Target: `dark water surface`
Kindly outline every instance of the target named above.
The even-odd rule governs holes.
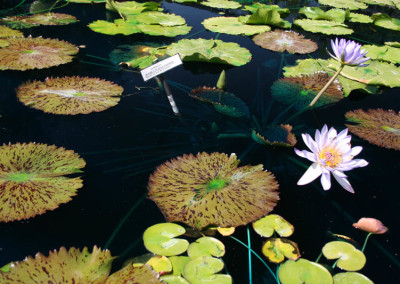
[[[138,91],[136,87],[157,87],[154,81],[144,82],[138,73],[99,66],[87,62],[109,65],[112,63],[92,57],[108,58],[108,54],[120,44],[132,44],[145,41],[168,44],[184,37],[168,38],[142,35],[110,36],[93,32],[86,25],[93,21],[115,15],[105,11],[104,5],[71,4],[55,12],[72,14],[81,21],[70,26],[40,27],[23,30],[25,36],[30,35],[61,39],[77,45],[86,45],[71,63],[46,69],[30,71],[0,71],[0,143],[37,142],[62,146],[78,153],[88,162],[83,174],[84,186],[72,200],[55,210],[25,221],[0,224],[0,267],[12,261],[21,260],[28,255],[65,247],[104,246],[123,217],[146,194],[148,178],[157,165],[183,153],[196,153],[200,151],[235,153],[241,158],[243,164],[262,164],[275,175],[280,185],[280,200],[274,211],[295,225],[295,234],[289,238],[297,242],[304,258],[314,261],[325,243],[333,240],[329,232],[346,235],[362,244],[366,234],[351,227],[352,223],[363,217],[373,217],[381,220],[390,230],[386,235],[372,236],[366,250],[367,263],[361,272],[377,283],[400,283],[400,241],[399,219],[400,195],[398,178],[400,171],[400,152],[377,147],[353,135],[352,144],[365,147],[359,157],[367,160],[370,164],[349,173],[349,180],[357,193],[351,195],[333,181],[331,190],[324,193],[318,179],[311,184],[300,187],[295,185],[305,169],[292,162],[288,156],[308,166],[310,162],[295,155],[294,150],[260,146],[247,139],[219,139],[210,131],[211,121],[225,123],[227,118],[211,112],[201,104],[187,96],[187,92],[174,87],[178,83],[193,88],[205,85],[214,86],[222,69],[227,69],[228,90],[244,100],[256,116],[263,117],[270,106],[268,121],[272,121],[288,107],[271,100],[270,89],[272,83],[282,76],[281,65],[294,65],[297,59],[308,58],[308,55],[290,55],[269,51],[256,46],[249,37],[220,34],[217,39],[238,43],[252,52],[252,62],[240,67],[229,67],[217,64],[185,63],[166,74],[177,103],[183,115],[181,120],[174,116],[164,95],[148,90],[132,95]],[[98,77],[117,83],[125,89],[123,97],[118,105],[100,113],[73,116],[53,115],[29,108],[17,101],[14,88],[29,80],[71,75]],[[300,133],[312,134],[324,124],[340,129],[345,127],[344,115],[348,110],[375,108],[400,110],[400,89],[394,88],[377,95],[354,94],[335,105],[303,114],[293,121],[299,149],[305,149]],[[152,200],[145,199],[128,219],[109,247],[113,255],[123,255],[122,260],[145,253],[141,238],[145,228],[165,220]],[[201,23],[206,18],[218,16],[218,10],[170,3],[163,1],[164,11],[181,15],[193,29],[189,35],[200,32],[191,38],[215,38],[217,34],[203,30]],[[225,260],[227,269],[236,283],[248,283],[247,250],[230,239],[220,237],[227,249]],[[362,28],[352,36],[379,44],[400,38],[400,33],[370,27]],[[321,34],[310,34],[294,27],[296,31],[318,42],[320,48],[310,56],[314,58],[328,58],[325,48],[331,38]],[[257,259],[253,257],[254,283],[274,283],[267,271]],[[253,233],[253,248],[261,253],[262,239]],[[273,1],[284,7],[301,6],[298,1]],[[245,228],[238,228],[235,236],[245,242],[246,236]],[[333,265],[323,257],[321,262]],[[284,118],[294,113],[292,109]],[[118,261],[114,269],[119,269]]]

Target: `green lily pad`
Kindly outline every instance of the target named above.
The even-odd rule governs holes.
[[[349,22],[362,23],[373,23],[374,20],[369,16],[367,15],[356,13],[351,12],[348,17],[347,20],[351,21]]]
[[[76,190],[82,187],[82,180],[79,178],[70,178],[62,176],[81,172],[81,168],[85,167],[85,161],[72,151],[44,144],[28,143],[18,144],[11,144],[0,146],[0,192],[2,192],[0,199],[0,222],[6,222],[30,218],[56,208],[62,203],[66,203],[70,201],[72,196],[76,195]]]
[[[334,275],[333,280],[334,280],[334,284],[373,284],[373,282],[365,276],[359,273],[355,272],[341,272],[343,273],[338,273]]]
[[[212,237],[203,237],[199,238],[194,242],[189,245],[187,252],[188,256],[193,259],[198,257],[201,256],[207,256],[222,257],[225,253],[225,247],[223,243],[217,239]]]
[[[164,282],[168,284],[190,284],[190,282],[189,282],[184,278],[180,276],[172,275],[162,275],[160,279]]]
[[[198,0],[172,0],[172,2],[183,3],[196,3],[200,1]]]
[[[214,63],[231,64],[229,65],[240,66],[246,64],[251,60],[251,54],[248,49],[242,47],[236,43],[230,42],[226,42],[219,40],[208,40],[199,38],[201,39],[183,39],[168,46],[166,53],[171,56],[179,53],[183,61],[200,61]]]
[[[305,30],[310,32],[317,33],[321,33],[331,35],[342,35],[353,34],[351,33],[355,32],[346,25],[341,23],[328,21],[324,20],[299,19],[294,21],[294,24],[299,26]]]
[[[211,18],[205,19],[202,23],[206,29],[214,32],[230,34],[235,35],[252,35],[261,33],[272,30],[269,26],[265,25],[248,25],[241,22],[239,20],[237,17],[215,17]]]
[[[363,45],[363,49],[368,52],[367,56],[371,58],[376,60],[385,61],[393,63],[400,64],[400,48],[393,47],[389,46]]]
[[[319,3],[323,5],[326,5],[338,8],[342,8],[352,10],[364,9],[368,8],[368,5],[365,4],[357,1],[355,0],[318,0]]]
[[[170,256],[169,259],[171,261],[173,269],[171,275],[177,276],[181,276],[184,268],[187,263],[191,260],[191,258],[187,256]]]
[[[249,16],[241,16],[237,19],[241,22],[245,24],[260,25],[271,25],[276,26],[282,28],[290,28],[292,24],[289,22],[282,20],[279,11],[275,9],[262,8],[258,8],[256,12]]]
[[[299,259],[301,255],[297,244],[294,242],[284,238],[271,238],[266,241],[262,247],[262,252],[265,257],[270,261],[274,263],[280,263],[284,261],[285,257],[289,259],[295,260]]]
[[[214,8],[227,9],[236,9],[241,7],[242,5],[239,3],[235,1],[223,0],[208,0],[204,1],[201,1],[200,4],[206,6]]]
[[[144,244],[149,251],[159,255],[168,256],[178,255],[186,251],[189,245],[188,240],[174,238],[185,233],[185,229],[181,226],[173,223],[161,223],[152,226],[146,229],[143,236]]]
[[[188,262],[185,266],[183,272],[183,276],[192,284],[201,284],[205,283],[216,284],[232,284],[232,279],[229,275],[219,274],[215,274],[223,269],[224,265],[223,261],[219,259],[208,256],[202,256],[194,259]]]
[[[252,130],[251,136],[254,141],[260,144],[265,145],[277,146],[288,147],[293,147],[297,142],[295,135],[291,132],[292,126],[287,124],[287,125],[282,124],[280,125],[272,125],[265,128],[261,130],[255,131],[257,130]]]
[[[160,3],[154,2],[149,1],[149,2],[140,3],[135,1],[128,1],[122,2],[114,1],[114,5],[119,10],[117,11],[128,17],[132,15],[137,15],[147,11],[154,11],[163,10],[158,7],[160,7]],[[106,9],[111,10],[115,12],[114,7],[110,7],[107,2],[106,5]]]
[[[206,87],[201,87],[191,91],[189,94],[192,97],[206,103],[212,104],[216,111],[225,115],[232,117],[250,117],[250,112],[247,106],[241,99],[237,97],[233,94],[219,89]]]
[[[275,214],[270,214],[254,222],[253,223],[253,228],[257,233],[263,237],[271,237],[275,231],[277,233],[282,237],[288,237],[293,234],[294,230],[294,226],[291,224],[286,220],[280,216]]]
[[[158,36],[174,37],[180,35],[185,35],[189,33],[192,28],[192,27],[186,25],[174,26],[149,25],[142,24],[138,24],[137,27],[141,32],[149,35]]]
[[[168,273],[172,271],[172,264],[170,260],[166,256],[154,255],[145,263],[148,265],[150,265],[153,270],[158,273],[163,274]]]
[[[392,46],[390,47],[395,47],[399,48],[400,46],[400,42],[385,42],[385,45]]]
[[[108,250],[101,250],[95,246],[91,254],[86,247],[81,251],[73,247],[68,250],[62,247],[58,250],[50,251],[48,257],[38,252],[34,258],[28,256],[22,261],[16,262],[11,265],[9,272],[0,271],[0,282],[3,283],[104,283],[111,269],[111,265],[113,258]]]
[[[185,25],[186,23],[185,19],[180,16],[178,16],[174,14],[169,14],[155,11],[153,12],[149,12],[141,13],[129,19],[133,19],[143,24],[150,25],[172,26],[176,26]]]
[[[346,11],[341,9],[336,8],[325,11],[318,7],[304,7],[299,10],[299,13],[304,14],[308,19],[317,20],[324,20],[342,23],[344,23],[344,22],[346,18]]]
[[[259,8],[263,8],[275,10],[277,11],[284,17],[290,14],[290,10],[287,8],[282,8],[277,5],[268,5],[258,2],[254,2],[250,5],[246,5],[244,9],[242,10],[246,10],[252,12],[250,13],[255,13]]]
[[[6,26],[2,25],[0,25],[0,38],[5,39],[3,38],[14,37],[23,37],[23,33],[17,30],[14,30]]]
[[[153,270],[149,265],[145,264],[136,264],[132,265],[130,264],[109,276],[104,284],[110,284],[133,283],[137,283],[156,284],[163,283],[159,278],[159,274]],[[104,283],[102,282],[94,282],[97,283]],[[94,283],[92,282],[86,282],[89,283]],[[64,282],[59,282],[62,283]]]
[[[143,32],[137,27],[138,23],[135,21],[131,21],[129,20],[125,21],[122,19],[115,19],[114,23],[102,20],[98,20],[93,22],[88,25],[89,28],[96,32],[97,32],[109,35],[114,35],[118,34],[129,35]]]
[[[35,27],[42,25],[65,25],[78,22],[78,21],[75,17],[71,15],[58,13],[54,13],[50,12],[51,13],[44,13],[40,14],[28,15],[8,17],[0,19],[0,23],[11,27],[12,28],[19,29]]]
[[[324,256],[328,259],[338,259],[337,264],[338,267],[348,271],[356,271],[361,269],[364,267],[366,260],[365,255],[359,250],[349,243],[340,241],[333,241],[326,244],[322,249]]]
[[[105,0],[69,0],[69,2],[74,3],[92,4],[100,3],[104,3],[107,1]]]
[[[327,269],[320,264],[303,259],[300,258],[296,261],[292,260],[288,260],[280,266],[278,276],[282,284],[333,284],[333,280],[331,275]]]
[[[390,6],[400,8],[400,1],[398,0],[358,0],[361,2],[368,4],[384,6]]]
[[[400,31],[400,19],[390,17],[389,15],[382,13],[375,13],[377,14],[373,14],[372,17],[374,25],[384,28],[392,30]]]

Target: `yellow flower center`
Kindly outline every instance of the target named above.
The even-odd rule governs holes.
[[[319,157],[320,161],[324,161],[323,164],[329,167],[336,167],[341,161],[341,156],[343,155],[334,148],[329,148],[329,147],[324,149],[319,153]]]

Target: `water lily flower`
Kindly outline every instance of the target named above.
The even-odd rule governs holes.
[[[331,186],[330,173],[344,189],[354,194],[354,191],[346,176],[343,172],[351,170],[355,168],[367,166],[368,162],[363,159],[352,159],[362,151],[362,147],[358,146],[351,148],[351,135],[347,135],[349,130],[346,128],[338,134],[336,130],[332,127],[328,130],[327,125],[324,125],[321,131],[316,130],[315,137],[315,142],[309,134],[302,134],[302,138],[307,146],[311,151],[294,149],[296,154],[313,162],[313,163],[303,175],[297,183],[299,185],[304,185],[310,183],[318,177],[321,176],[321,183],[324,190],[329,190]]]
[[[364,56],[368,53],[366,51],[361,49],[361,45],[353,41],[348,41],[345,39],[340,39],[336,38],[335,41],[331,40],[331,45],[334,55],[328,51],[329,55],[344,65],[364,67],[369,64],[361,64],[371,59]]]
[[[384,226],[382,222],[379,220],[374,218],[370,218],[362,217],[358,222],[353,224],[353,227],[373,234],[383,234],[387,232],[388,228]]]

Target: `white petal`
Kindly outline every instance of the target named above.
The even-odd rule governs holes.
[[[321,176],[321,183],[323,187],[324,190],[329,190],[331,186],[330,175],[329,171],[328,173],[323,173]]]
[[[302,134],[302,136],[303,140],[308,148],[313,152],[317,152],[317,147],[315,142],[309,134]]]
[[[309,183],[313,181],[322,174],[322,172],[321,168],[317,163],[313,163],[307,170],[300,179],[297,184],[298,185],[304,185]]]
[[[332,174],[336,175],[337,177],[346,178],[347,178],[347,175],[340,171],[336,170],[332,171]]]
[[[340,132],[337,136],[337,139],[340,140],[347,136],[348,130],[346,127],[345,129]]]
[[[333,175],[334,177],[341,186],[346,190],[352,193],[354,193],[354,191],[351,185],[347,179],[342,177],[336,176],[336,175],[333,171]]]
[[[360,146],[355,146],[357,147],[353,147],[349,152],[348,155],[354,156],[353,157],[357,155],[361,152],[363,148]]]
[[[332,127],[331,127],[328,132],[327,135],[328,141],[330,141],[334,139],[337,135],[337,131]]]
[[[302,151],[295,148],[294,150],[296,154],[313,162],[317,162],[317,158],[315,154],[311,152],[304,150],[302,150]]]

